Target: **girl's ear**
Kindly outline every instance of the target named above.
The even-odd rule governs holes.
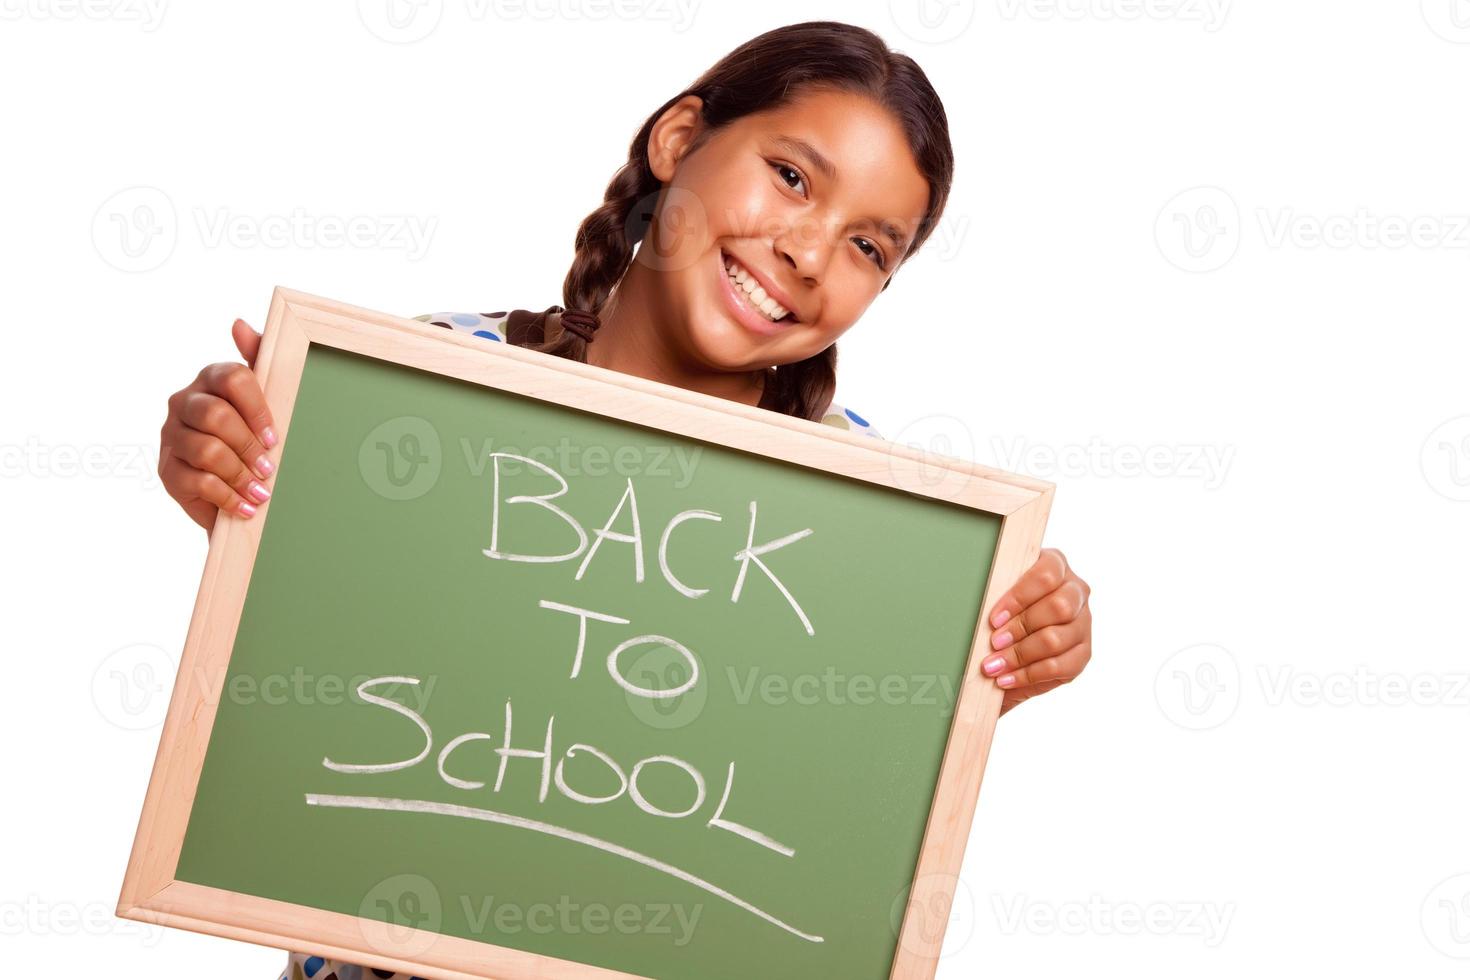
[[[652,128],[649,136],[648,155],[651,173],[662,183],[671,182],[677,164],[692,147],[704,127],[702,112],[703,101],[700,97],[692,94],[679,98],[662,113]]]

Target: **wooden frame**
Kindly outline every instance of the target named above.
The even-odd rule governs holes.
[[[705,395],[506,345],[492,345],[463,334],[278,287],[274,292],[256,369],[282,439],[271,453],[277,461],[290,431],[292,412],[309,345],[320,344],[560,404],[1000,515],[1000,535],[932,804],[891,972],[893,980],[933,977],[1003,692],[978,669],[989,648],[991,630],[983,614],[1037,557],[1054,490],[1051,484]],[[487,977],[610,978],[627,974],[446,935],[414,931],[415,945],[425,947],[411,962],[384,953],[404,938],[402,927],[176,880],[175,873],[263,527],[271,509],[267,502],[252,521],[222,515],[213,526],[205,567],[117,909],[117,915],[270,946],[310,950],[388,970],[431,973],[446,980],[483,980]],[[923,921],[917,910],[946,910],[941,921]]]

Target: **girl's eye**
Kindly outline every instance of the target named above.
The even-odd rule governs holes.
[[[854,240],[860,243],[868,245],[873,250],[870,252],[865,251],[864,254],[874,259],[879,269],[886,269],[886,263],[880,248],[870,241],[866,239],[859,238]]]
[[[788,172],[794,175],[798,181],[804,183],[804,178],[800,171],[786,164],[778,162],[771,162],[771,166],[782,174],[781,179],[785,182],[786,178],[783,172]],[[791,186],[788,182],[787,186]]]

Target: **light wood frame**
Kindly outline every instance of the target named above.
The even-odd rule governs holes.
[[[989,649],[991,630],[983,614],[1037,557],[1054,490],[1051,484],[801,419],[523,349],[279,287],[274,292],[255,370],[272,410],[279,441],[271,454],[277,462],[290,432],[292,412],[310,343],[360,354],[996,514],[1003,521],[926,828],[890,974],[892,980],[933,978],[1003,693],[978,667]],[[267,502],[250,521],[222,515],[217,519],[117,909],[120,916],[276,947],[309,950],[369,966],[454,980],[534,978],[541,980],[604,980],[629,974],[451,936],[415,931],[413,959],[391,955],[406,932],[398,926],[176,880],[175,873],[263,527],[271,509]]]

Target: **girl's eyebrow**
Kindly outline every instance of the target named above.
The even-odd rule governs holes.
[[[791,152],[805,158],[807,162],[829,179],[835,182],[838,178],[835,165],[810,143],[802,138],[779,135],[773,138],[774,143],[785,148]]]
[[[802,138],[785,135],[778,135],[772,138],[772,142],[794,154],[803,157],[813,167],[834,183],[838,180],[836,166],[814,146]],[[885,222],[869,219],[882,226],[886,236],[901,255],[906,249],[906,235],[900,230]]]

